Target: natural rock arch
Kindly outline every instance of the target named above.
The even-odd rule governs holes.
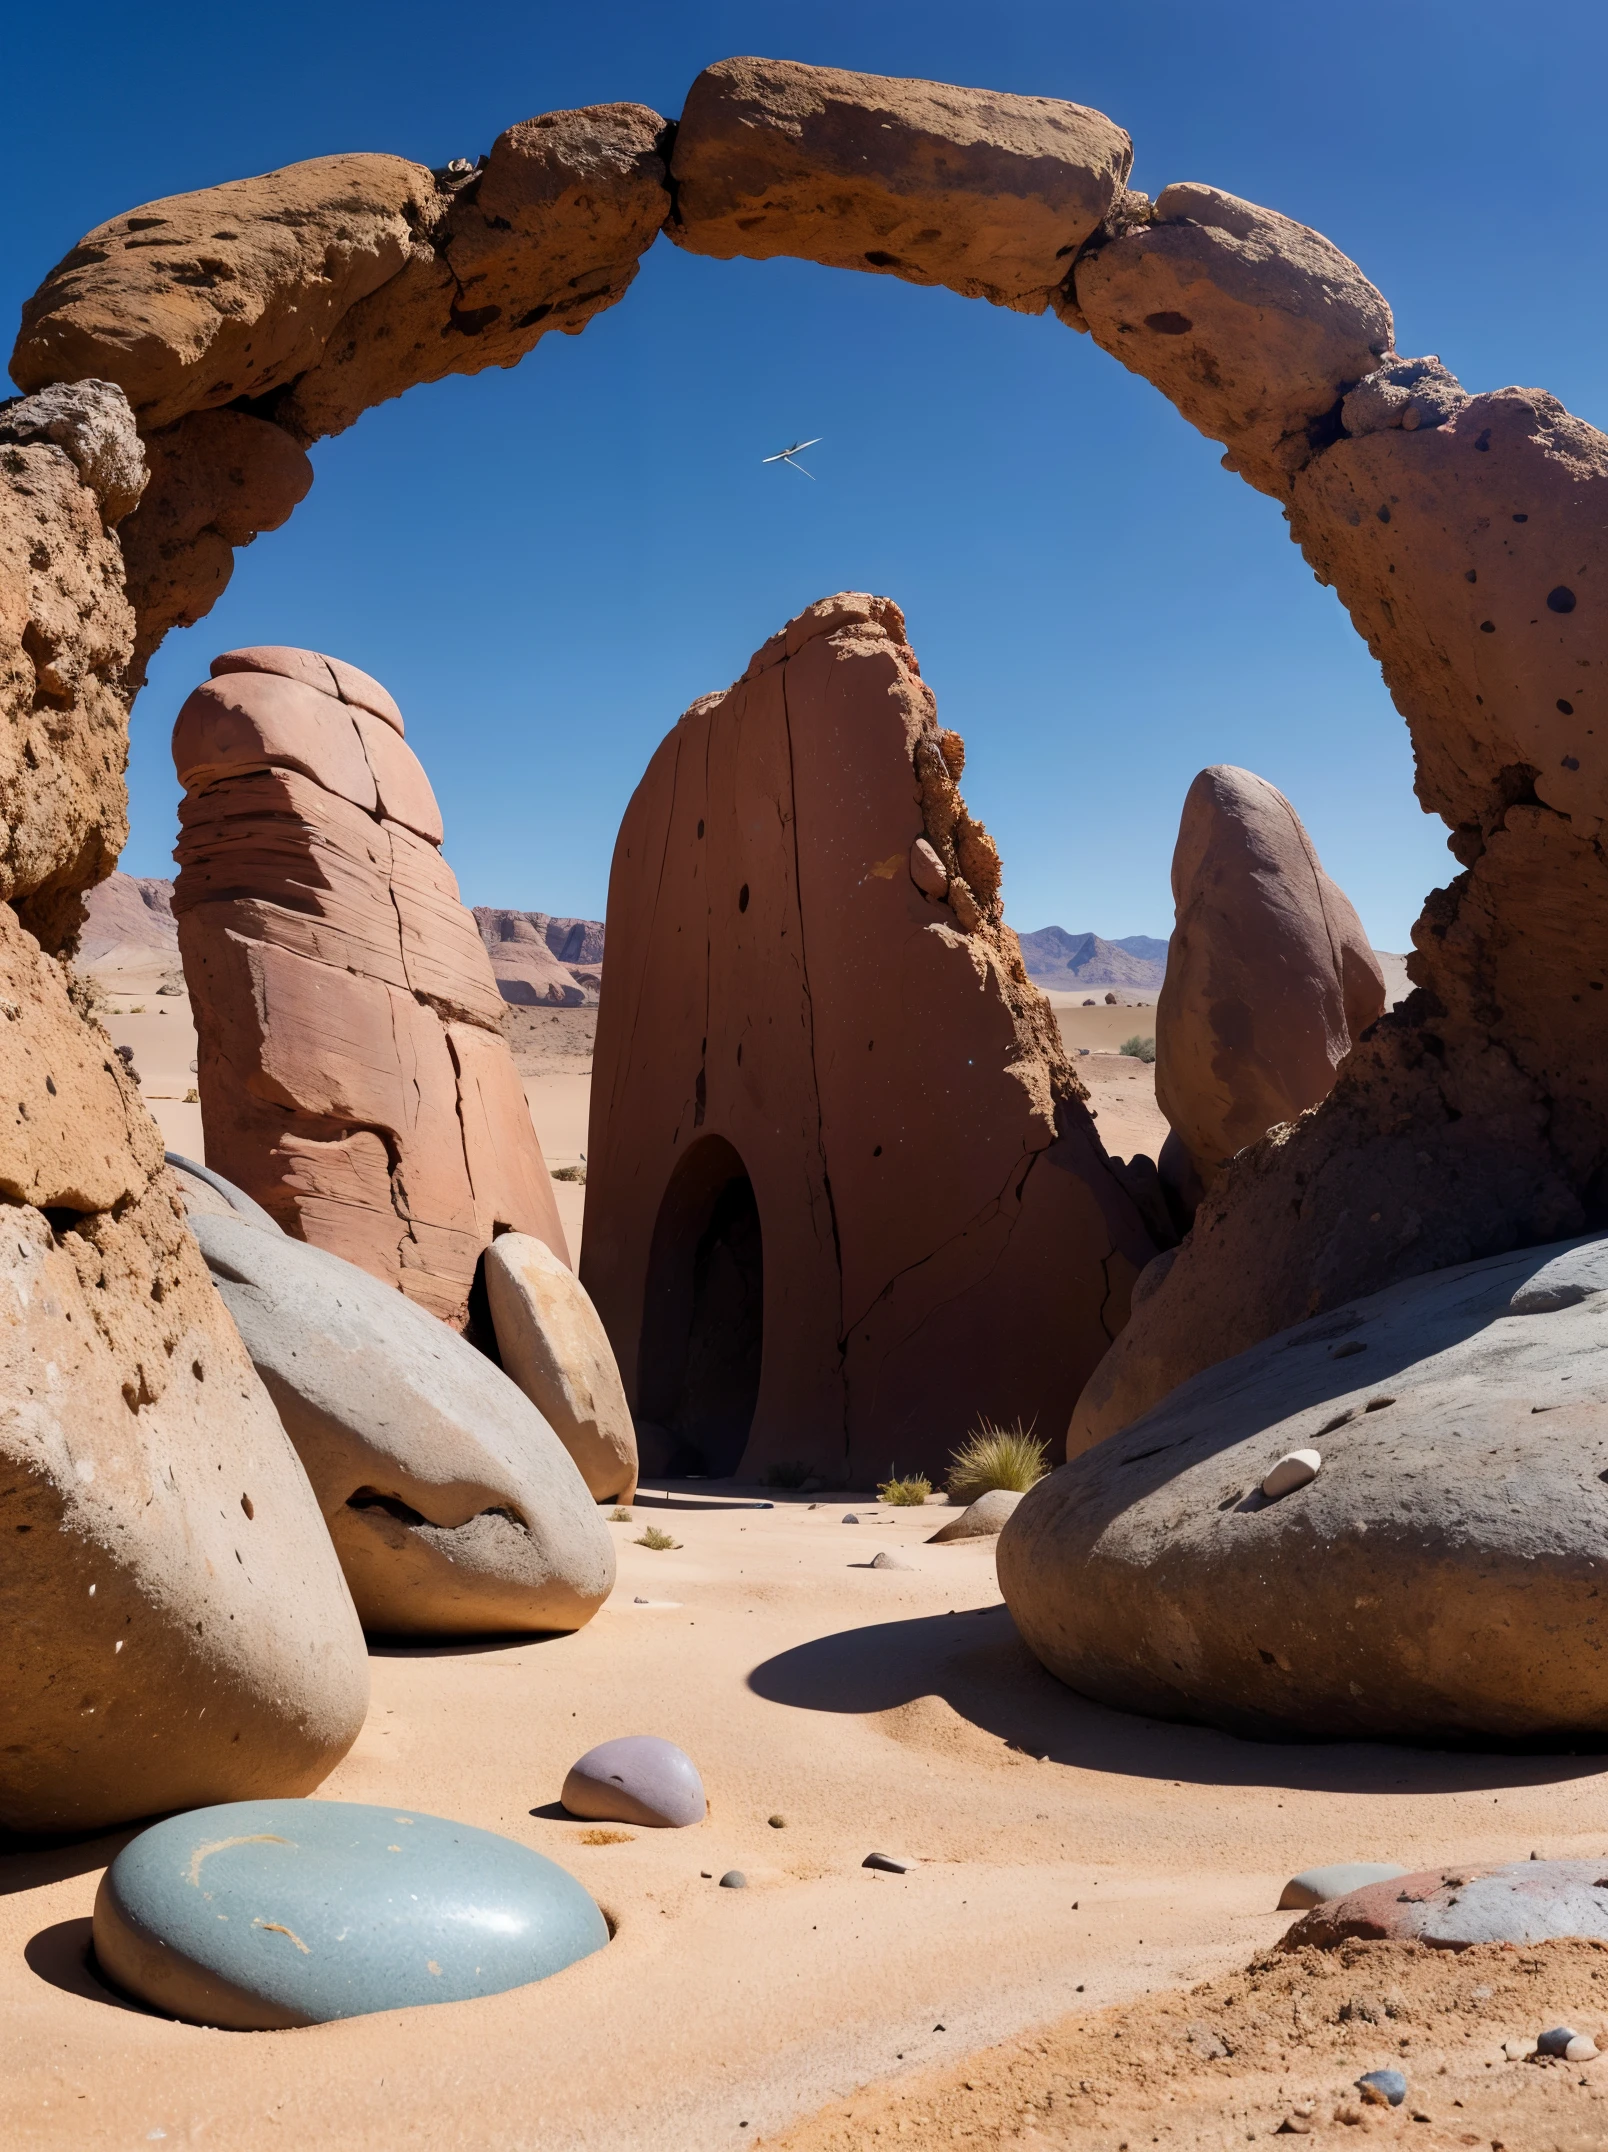
[[[1241,1154],[1084,1396],[1077,1440],[1108,1433],[1196,1369],[1322,1307],[1404,1276],[1581,1229],[1608,1204],[1608,1059],[1600,1051],[1608,953],[1608,725],[1603,583],[1608,441],[1538,390],[1468,396],[1436,360],[1398,357],[1388,303],[1329,241],[1289,219],[1199,184],[1169,186],[1154,202],[1128,191],[1129,138],[1109,120],[1074,104],[737,59],[701,75],[678,124],[631,104],[549,115],[508,129],[481,164],[432,173],[393,156],[342,155],[144,207],[89,234],[28,304],[12,370],[32,398],[0,415],[12,451],[4,519],[29,617],[4,624],[14,723],[0,765],[9,836],[3,892],[51,950],[72,945],[77,892],[110,869],[124,830],[116,725],[164,628],[202,616],[227,578],[230,547],[283,519],[309,481],[304,446],[413,382],[515,361],[552,327],[573,333],[623,293],[654,234],[712,256],[797,254],[1057,315],[1159,387],[1249,483],[1278,500],[1319,580],[1337,588],[1413,732],[1421,802],[1447,820],[1463,873],[1431,898],[1415,931],[1414,996],[1355,1047],[1326,1103]],[[153,478],[119,545],[101,529],[127,507],[128,429],[96,380],[121,386],[143,431]]]

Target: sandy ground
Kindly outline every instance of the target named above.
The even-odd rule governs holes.
[[[1233,1971],[1274,1944],[1289,1920],[1271,1910],[1286,1875],[1321,1859],[1389,1857],[1407,1864],[1602,1850],[1606,1782],[1595,1760],[1419,1755],[1362,1747],[1273,1747],[1124,1717],[1076,1699],[1029,1659],[997,1597],[992,1542],[926,1547],[936,1509],[891,1511],[840,1497],[778,1497],[772,1510],[731,1508],[715,1490],[683,1487],[672,1509],[643,1500],[634,1523],[611,1525],[622,1563],[615,1597],[579,1636],[438,1649],[375,1647],[373,1707],[363,1736],[323,1793],[432,1811],[507,1833],[557,1858],[594,1892],[618,1929],[608,1950],[548,1982],[496,1998],[290,2033],[237,2035],[173,2024],[125,2006],[101,1987],[84,1960],[96,1883],[123,1836],[0,1855],[0,2105],[9,2146],[431,2147],[431,2152],[683,2152],[750,2144],[866,2087],[903,2076],[934,2117],[913,2135],[877,2091],[879,2125],[914,2142],[1038,2142],[1011,2134],[1083,2037],[1074,2024],[1001,2056],[978,2053],[1037,2027]],[[553,1805],[568,1762],[598,1739],[633,1729],[667,1734],[697,1758],[712,1800],[705,1825],[597,1846]],[[929,2073],[972,2054],[955,2083],[984,2087],[978,2128]],[[1168,2088],[1115,2081],[1109,2114],[1159,2111]],[[879,1875],[861,1865],[872,1849],[915,1857],[910,1875]],[[656,1554],[633,1543],[645,1520],[670,1528],[681,1547]],[[881,1546],[900,1549],[909,1571],[862,1567]],[[1339,2064],[1303,2059],[1299,2078],[1329,2085]],[[869,2125],[799,2145],[869,2142]],[[1271,2078],[1234,2095],[1243,2104],[1279,2089]],[[746,1891],[717,1887],[732,1866],[748,1874]]]

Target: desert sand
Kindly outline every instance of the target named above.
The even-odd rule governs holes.
[[[925,1546],[943,1511],[889,1510],[845,1495],[762,1496],[772,1509],[739,1507],[720,1491],[682,1487],[667,1506],[644,1495],[632,1523],[610,1525],[621,1558],[613,1599],[579,1635],[473,1646],[372,1646],[374,1703],[357,1745],[318,1797],[392,1802],[510,1834],[559,1860],[598,1897],[617,1935],[606,1951],[545,1983],[470,2003],[291,2032],[237,2035],[159,2020],[109,1995],[85,1967],[98,1874],[129,1834],[6,1852],[0,1992],[10,2028],[2,2070],[8,2146],[229,2145],[700,2152],[751,2143],[840,2100],[857,2110],[852,2130],[828,2116],[804,2127],[800,2145],[856,2144],[883,2133],[949,2143],[959,2128],[994,2144],[1060,2142],[1041,2104],[1091,2038],[1114,2047],[1114,2029],[1083,2016],[1236,1970],[1267,1950],[1292,1917],[1273,1910],[1286,1875],[1320,1859],[1391,1858],[1407,1864],[1603,1849],[1604,1776],[1594,1759],[1425,1755],[1365,1747],[1271,1747],[1160,1725],[1096,1707],[1062,1688],[1029,1657],[1000,1602],[991,1541]],[[707,1822],[684,1832],[600,1828],[565,1819],[555,1800],[569,1762],[601,1738],[650,1730],[680,1742],[699,1763],[711,1799]],[[1274,2077],[1211,2066],[1211,2099],[1269,2106]],[[934,2076],[977,2050],[1015,2042],[957,2072],[982,2089],[976,2111]],[[1113,2145],[1148,2099],[1159,2114],[1175,2084],[1145,2079],[1125,2128],[1077,2141]],[[1288,2082],[1331,2084],[1340,2050],[1304,2058]],[[903,1877],[865,1870],[873,1850],[913,1858]],[[649,1520],[682,1544],[660,1553],[634,1543]],[[1369,2064],[1399,2053],[1397,2027],[1377,2028]],[[1497,2038],[1535,2026],[1481,2024],[1476,2067]],[[911,1566],[890,1572],[864,1566],[882,1548]],[[736,1867],[747,1890],[721,1889],[716,1879]]]

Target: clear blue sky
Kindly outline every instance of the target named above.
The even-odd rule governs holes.
[[[600,915],[617,818],[654,745],[692,696],[730,681],[767,633],[816,597],[846,586],[886,592],[901,602],[944,719],[967,737],[969,801],[999,838],[1013,923],[1166,934],[1170,849],[1186,784],[1209,761],[1241,762],[1287,790],[1380,947],[1402,949],[1425,890],[1453,872],[1439,825],[1416,808],[1405,729],[1333,595],[1315,586],[1273,505],[1218,469],[1217,454],[1151,390],[1068,330],[885,278],[685,257],[661,238],[624,302],[575,339],[550,336],[520,368],[415,390],[314,451],[317,482],[290,525],[243,553],[221,606],[165,645],[133,719],[131,871],[167,874],[175,820],[167,737],[176,707],[220,648],[269,640],[325,648],[367,667],[394,689],[445,808],[448,850],[468,900]],[[481,153],[504,126],[542,110],[627,98],[674,115],[701,65],[744,51],[1070,98],[1105,110],[1135,136],[1135,186],[1206,180],[1315,224],[1358,260],[1395,306],[1400,350],[1439,353],[1471,389],[1537,383],[1608,427],[1602,150],[1608,16],[1600,1],[1226,1],[862,0],[425,6],[414,0],[289,0],[263,11],[92,1],[33,15],[0,92],[13,205],[0,231],[0,316],[6,318],[85,228],[141,201],[344,149],[390,150],[430,164]],[[758,458],[801,434],[824,434],[813,485]]]

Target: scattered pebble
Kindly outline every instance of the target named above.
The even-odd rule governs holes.
[[[899,1874],[907,1873],[915,1865],[913,1861],[903,1857],[887,1855],[879,1852],[872,1852],[867,1856],[862,1864],[865,1868]]]
[[[703,1821],[707,1803],[697,1768],[685,1752],[661,1736],[629,1735],[611,1739],[586,1752],[569,1770],[560,1793],[561,1805],[573,1815],[590,1820],[627,1822],[649,1827],[683,1827]]]
[[[650,1603],[647,1598],[641,1595],[635,1595],[633,1603],[637,1605],[646,1605]]]
[[[1407,2080],[1401,2072],[1387,2068],[1364,2073],[1355,2082],[1365,2104],[1400,2106],[1404,2100],[1407,2090]]]
[[[1268,1500],[1275,1500],[1309,1483],[1317,1477],[1322,1465],[1321,1454],[1314,1449],[1297,1449],[1288,1453],[1276,1462],[1261,1483],[1261,1491]]]
[[[786,1818],[779,1814],[773,1814],[767,1819],[770,1827],[774,1829],[781,1829],[786,1827]]]
[[[885,1549],[879,1551],[866,1566],[873,1569],[910,1571],[913,1566],[897,1555]]]
[[[1537,2042],[1532,2039],[1514,2038],[1503,2042],[1503,2053],[1509,2061],[1522,2061],[1537,2052]]]
[[[1542,2033],[1533,2045],[1533,2051],[1546,2056],[1558,2057],[1574,2063],[1594,2059],[1599,2052],[1596,2042],[1588,2036],[1580,2034],[1573,2027],[1559,2026]]]
[[[841,1523],[857,1525],[861,1521],[858,1515],[854,1513],[845,1513],[841,1519]]]
[[[742,1889],[747,1887],[747,1878],[744,1872],[734,1869],[726,1872],[719,1878],[719,1887],[727,1889]]]

